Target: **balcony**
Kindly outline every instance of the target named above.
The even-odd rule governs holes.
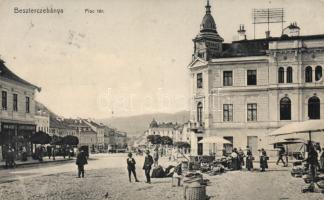
[[[205,127],[205,123],[203,122],[193,122],[190,127],[191,131],[194,131],[196,133],[204,133]]]

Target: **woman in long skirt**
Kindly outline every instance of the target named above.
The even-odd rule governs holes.
[[[246,164],[246,168],[249,170],[247,171],[251,171],[253,168],[253,159],[254,161],[252,153],[250,149],[248,149],[247,151]]]
[[[264,172],[267,167],[268,169],[268,161],[267,163],[268,158],[265,150],[263,148],[261,149],[260,164],[261,172]]]

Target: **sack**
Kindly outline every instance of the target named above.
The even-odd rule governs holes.
[[[162,167],[163,166],[160,166],[156,167],[154,170],[153,168],[152,175],[151,177],[154,178],[163,178],[165,175],[165,173]]]

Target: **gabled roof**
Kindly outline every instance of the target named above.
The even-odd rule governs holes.
[[[191,62],[188,66],[188,68],[192,68],[196,67],[205,66],[208,62],[198,57],[199,58],[197,58]]]
[[[30,83],[24,80],[18,76],[6,67],[4,63],[5,63],[4,61],[0,59],[0,77],[2,77],[16,82],[26,86],[30,87],[39,91],[41,91],[41,88]]]

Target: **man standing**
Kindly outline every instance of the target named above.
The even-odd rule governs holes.
[[[147,183],[151,183],[150,177],[150,173],[151,167],[153,163],[153,159],[151,155],[150,154],[149,150],[146,150],[146,154],[144,163],[143,168],[144,171],[145,169],[145,174],[147,181]]]
[[[86,155],[83,149],[80,149],[80,151],[78,155],[77,154],[76,164],[78,167],[78,178],[81,178],[81,174],[83,179],[84,177],[84,165],[88,164],[87,163],[87,160]]]
[[[277,162],[276,163],[277,166],[279,163],[279,161],[282,161],[283,165],[286,166],[285,162],[284,162],[283,158],[285,155],[285,149],[282,147],[280,147],[278,158]]]
[[[154,163],[154,167],[158,167],[158,163],[159,157],[158,149],[157,147],[154,151],[153,155]]]

